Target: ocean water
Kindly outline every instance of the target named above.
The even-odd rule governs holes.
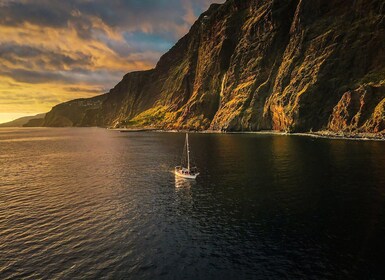
[[[172,172],[174,166],[179,164],[185,137],[184,133],[123,133],[95,128],[72,128],[68,129],[0,129],[0,279],[302,279],[385,279],[385,142],[333,140],[294,136],[239,134],[189,134],[193,158],[201,173],[196,181],[177,180]]]

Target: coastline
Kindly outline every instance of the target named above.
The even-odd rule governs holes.
[[[270,135],[293,136],[307,137],[328,139],[335,140],[365,141],[385,141],[385,134],[379,133],[357,133],[337,132],[325,131],[309,132],[293,133],[269,130],[257,131],[236,131],[232,132],[228,131],[212,130],[201,130],[203,131],[179,129],[181,130],[173,129],[168,130],[156,128],[117,128],[95,127],[96,128],[106,129],[112,131],[123,133],[153,132],[168,133],[184,133],[188,132],[190,133],[213,134],[251,134]],[[43,128],[47,129],[52,128],[90,128],[88,127],[27,127],[29,129],[39,129]],[[26,127],[0,127],[1,130],[12,129],[25,129]]]
[[[123,133],[138,132],[151,132],[174,133],[183,133],[187,132],[191,133],[214,134],[253,134],[270,135],[295,136],[308,137],[338,140],[366,141],[385,141],[385,134],[377,133],[365,133],[343,132],[334,132],[325,130],[323,131],[309,132],[293,133],[277,131],[270,130],[258,131],[237,131],[231,132],[216,130],[204,130],[200,131],[179,129],[181,130],[173,129],[168,130],[163,129],[151,128],[108,128],[109,130],[118,131]]]
[[[330,139],[341,140],[365,141],[385,141],[385,135],[380,133],[352,133],[342,132],[320,131],[316,131],[318,132],[298,133],[293,133],[293,135],[304,136],[318,138]]]

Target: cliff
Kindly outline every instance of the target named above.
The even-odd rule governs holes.
[[[46,115],[44,126],[107,126],[118,127],[133,126],[138,127],[149,126],[167,129],[182,129],[238,131],[271,130],[301,132],[321,130],[355,132],[385,132],[385,3],[381,0],[267,0],[255,1],[229,0],[221,5],[215,4],[199,17],[191,29],[170,51],[163,55],[154,69],[126,74],[122,81],[108,93],[90,100],[72,101],[56,106]]]

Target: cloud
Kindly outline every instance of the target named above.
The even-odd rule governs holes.
[[[47,69],[64,70],[79,67],[84,67],[85,65],[92,66],[92,56],[88,54],[77,52],[67,54],[47,49],[38,48],[34,46],[13,44],[11,43],[6,43],[1,45],[0,46],[0,60],[3,65],[19,65],[28,67],[28,69],[33,69],[37,70],[42,69]]]
[[[160,56],[173,46],[176,41],[187,32],[197,17],[215,0],[87,0],[0,0],[0,68],[0,112],[26,112],[35,113],[47,111],[56,102],[61,102],[80,97],[89,97],[106,91],[117,83],[126,72],[149,69],[154,67]]]
[[[117,31],[141,31],[147,33],[153,33],[162,34],[176,40],[182,35],[181,30],[187,31],[196,18],[203,11],[213,2],[222,2],[224,1],[204,0],[110,0],[96,0],[92,1],[84,0],[68,0],[64,1],[54,0],[36,0],[32,1],[24,0],[4,1],[0,10],[0,25],[18,26],[27,23],[40,26],[59,28],[64,28],[70,25],[74,26],[81,36],[88,37],[93,30],[99,29],[104,32],[108,32],[110,36]]]

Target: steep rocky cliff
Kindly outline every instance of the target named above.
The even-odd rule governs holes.
[[[150,126],[167,129],[206,129],[232,131],[271,130],[298,132],[322,130],[356,132],[385,132],[385,2],[381,0],[229,0],[224,4],[211,6],[208,11],[201,15],[188,34],[163,56],[153,70],[130,73],[107,94],[89,100],[73,101],[56,106],[45,118],[44,126]]]

